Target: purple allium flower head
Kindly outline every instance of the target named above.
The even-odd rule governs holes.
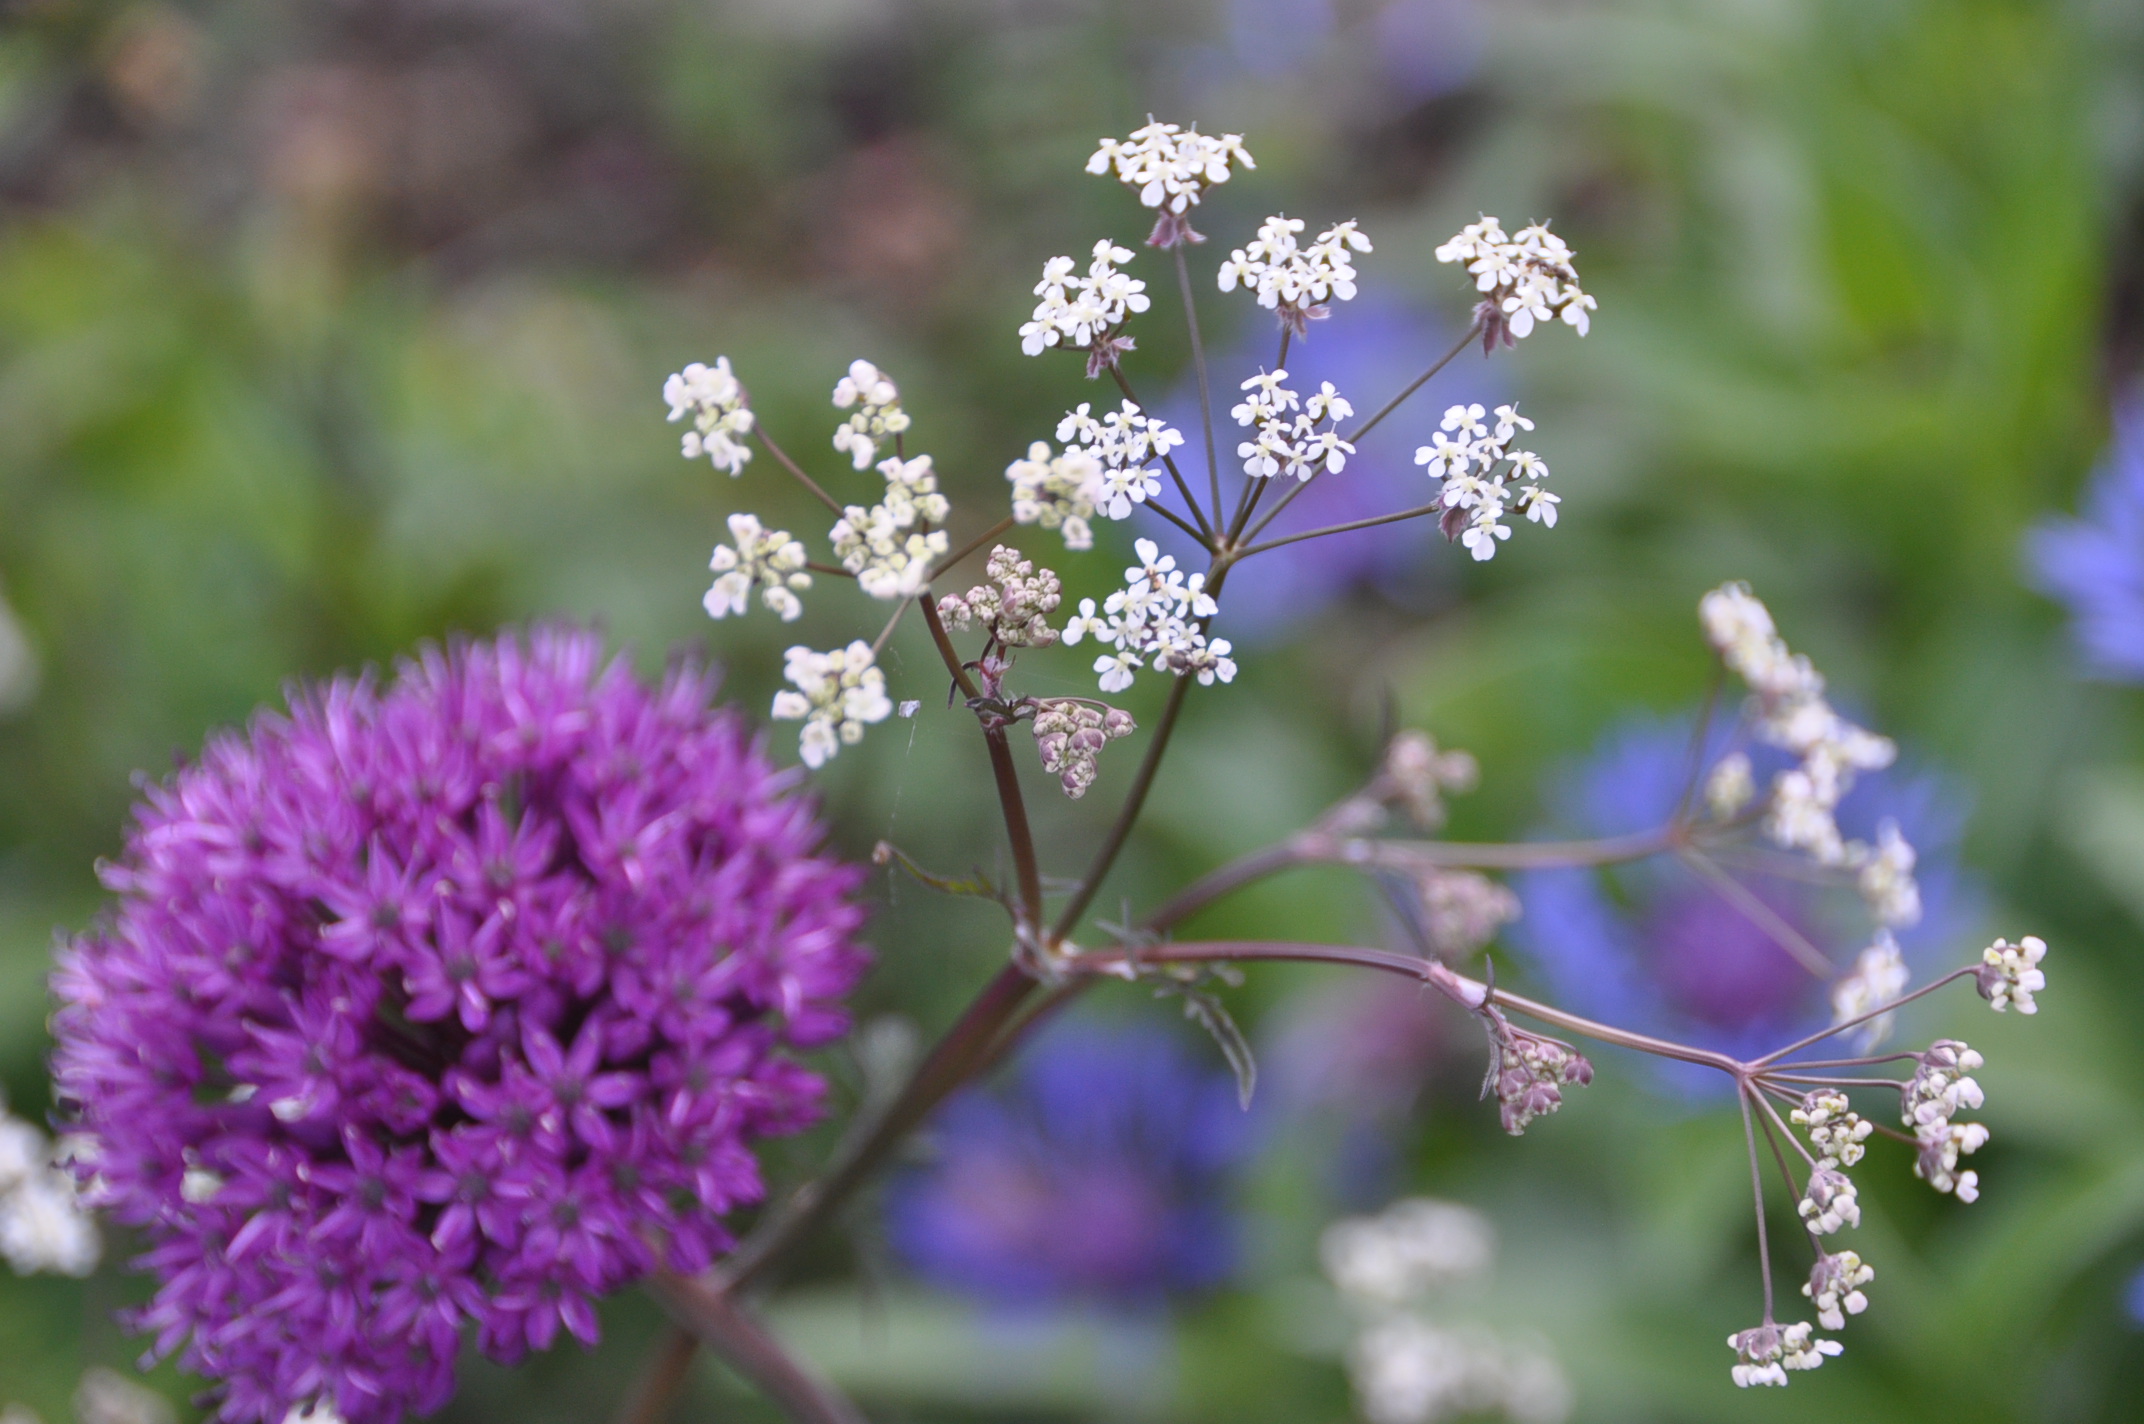
[[[888,1228],[893,1245],[910,1267],[932,1282],[1001,1302],[1037,1305],[1084,1299],[1127,1306],[1152,1303],[1171,1291],[1211,1287],[1227,1277],[1235,1263],[1235,1219],[1223,1200],[1230,1172],[1253,1146],[1254,1121],[1240,1109],[1232,1076],[1194,1065],[1172,1035],[1141,1026],[1111,1029],[1075,1022],[1056,1026],[1025,1051],[1005,1085],[969,1091],[949,1104],[933,1129],[934,1164],[897,1180],[888,1197]]]
[[[2032,577],[2037,587],[2070,607],[2076,639],[2094,676],[2111,681],[2144,682],[2144,393],[2116,413],[2114,448],[2090,481],[2085,497],[2085,518],[2044,521],[2029,535],[2027,549]]]
[[[1529,872],[1513,877],[1525,911],[1508,935],[1569,1006],[1582,1013],[1744,1057],[1767,1051],[1829,1019],[1827,988],[1752,920],[1698,874],[1670,858],[1660,857],[1612,871],[1564,869]],[[1976,926],[1982,896],[1956,862],[1964,818],[1958,796],[1935,775],[1896,766],[1860,777],[1838,811],[1846,835],[1872,840],[1881,821],[1892,818],[1915,848],[1923,918],[1894,933],[1918,980]],[[1633,720],[1610,732],[1587,759],[1559,780],[1552,834],[1591,837],[1647,830],[1665,824],[1679,804],[1690,763],[1691,718]],[[1850,885],[1831,892],[1798,878],[1806,866],[1763,844],[1753,844],[1747,859],[1721,852],[1722,864],[1757,898],[1845,970],[1874,929]],[[1717,1087],[1718,1074],[1662,1067],[1671,1082]],[[1761,785],[1779,765],[1760,747],[1751,752]],[[1729,749],[1731,728],[1713,732],[1705,765]]]
[[[419,653],[384,690],[368,677],[294,689],[287,716],[265,711],[146,795],[122,858],[102,871],[119,902],[101,926],[69,946],[56,975],[56,1086],[81,1135],[92,1200],[145,1235],[158,1289],[133,1322],[191,1368],[218,1379],[223,1419],[278,1424],[292,1406],[326,1400],[354,1424],[382,1424],[447,1400],[464,1325],[492,1358],[510,1362],[567,1332],[594,1341],[594,1299],[656,1269],[699,1271],[731,1244],[722,1217],[764,1194],[751,1140],[800,1129],[819,1115],[824,1083],[791,1056],[845,1031],[841,998],[864,971],[857,869],[820,855],[816,813],[733,713],[709,710],[715,677],[681,665],[651,691],[585,631],[549,628]]]
[[[1433,520],[1425,518],[1292,544],[1258,556],[1229,582],[1217,628],[1239,644],[1271,641],[1355,590],[1371,586],[1403,598],[1417,595],[1426,572],[1451,555]],[[1433,502],[1439,486],[1412,458],[1451,402],[1497,403],[1504,385],[1476,356],[1464,354],[1368,436],[1339,473],[1319,473],[1264,537],[1361,520]],[[1355,301],[1336,305],[1331,319],[1313,325],[1309,339],[1293,343],[1287,363],[1292,389],[1309,394],[1329,380],[1356,406],[1349,428],[1360,425],[1448,350],[1456,333],[1419,302],[1387,288],[1366,285]],[[1234,450],[1245,432],[1229,417],[1243,379],[1270,368],[1277,353],[1277,330],[1261,311],[1238,344],[1213,354],[1210,375],[1223,487],[1231,507],[1243,474]],[[1177,459],[1195,489],[1204,491],[1204,449],[1195,379],[1173,396],[1162,413],[1187,437]],[[1188,536],[1157,521],[1150,534],[1183,563],[1198,550]],[[1282,476],[1265,492],[1264,510],[1296,482]]]

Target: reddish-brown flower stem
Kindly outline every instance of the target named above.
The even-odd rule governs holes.
[[[665,1417],[686,1380],[699,1343],[698,1337],[690,1330],[680,1325],[673,1325],[649,1357],[632,1389],[621,1403],[611,1424],[658,1424]]]
[[[650,1289],[672,1317],[712,1349],[799,1424],[868,1424],[861,1412],[837,1390],[794,1359],[766,1329],[727,1294],[691,1279],[666,1274],[655,1277]]]
[[[1003,724],[985,725],[984,733],[1009,841],[1022,903],[1023,932],[1039,934],[1043,915],[1043,900],[1038,861],[1015,764]]]
[[[1219,517],[1222,501],[1210,389],[1209,371],[1196,310],[1193,287],[1183,244],[1179,243],[1172,250],[1199,389],[1205,451],[1209,474],[1210,496],[1215,517]]]
[[[1744,1128],[1750,1166],[1763,1289],[1764,1321],[1768,1326],[1773,1322],[1774,1302],[1768,1235],[1761,1181],[1761,1172],[1756,1152],[1754,1132],[1749,1104],[1753,1091],[1745,1080],[1738,1083],[1738,1096]]]
[[[1049,943],[1060,941],[1075,929],[1123,847],[1141,811],[1168,746],[1191,683],[1190,677],[1177,676],[1145,755],[1116,818],[1070,900],[1061,911],[1049,934]]]
[[[1006,516],[980,535],[943,558],[931,569],[929,577],[932,581],[949,571],[984,546],[993,542],[1015,526],[1016,521],[1013,516]]]
[[[1933,993],[1960,978],[1973,975],[1976,971],[1975,966],[1964,966],[1917,990],[1856,1017],[1806,1037],[1753,1061],[1752,1067],[1767,1066],[1799,1050],[1858,1026],[1872,1019]]]
[[[1403,521],[1441,512],[1444,507],[1440,500],[1429,504],[1387,514],[1295,533],[1238,549],[1234,556],[1239,561],[1256,554],[1301,541]]]

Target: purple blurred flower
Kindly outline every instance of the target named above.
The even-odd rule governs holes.
[[[1447,547],[1433,520],[1424,518],[1293,544],[1259,556],[1229,582],[1217,629],[1240,644],[1269,641],[1358,588],[1375,587],[1402,598]],[[1449,404],[1460,402],[1496,403],[1505,398],[1497,378],[1467,352],[1371,433],[1340,473],[1317,475],[1266,537],[1386,514],[1432,502],[1439,487],[1412,458]],[[1292,344],[1287,364],[1292,389],[1309,394],[1329,380],[1354,404],[1359,426],[1449,349],[1456,335],[1423,305],[1390,290],[1366,286],[1354,302],[1336,303],[1331,319],[1314,325],[1309,339]],[[1243,433],[1229,417],[1241,380],[1270,367],[1277,353],[1278,330],[1260,311],[1242,342],[1212,355],[1211,386],[1224,494],[1231,507],[1243,477],[1233,452]],[[1204,450],[1195,380],[1174,395],[1162,413],[1187,436],[1178,461],[1195,490],[1205,491]],[[1153,537],[1184,562],[1197,547],[1181,532],[1154,521]],[[1277,479],[1261,505],[1269,506],[1294,481]]]
[[[913,1270],[937,1284],[1003,1302],[1038,1305],[1089,1299],[1119,1305],[1150,1304],[1169,1292],[1214,1286],[1230,1275],[1236,1259],[1236,1222],[1223,1200],[1230,1172],[1253,1146],[1253,1128],[1229,1075],[1195,1066],[1172,1036],[1152,1028],[1067,1023],[1054,1028],[1023,1053],[1009,1080],[993,1090],[972,1089],[948,1105],[932,1133],[937,1161],[896,1181],[889,1194],[887,1220],[892,1244]]]
[[[2045,520],[2028,535],[2027,552],[2035,585],[2070,608],[2074,634],[2093,676],[2110,681],[2144,682],[2144,396],[2139,396],[2116,414],[2114,448],[2092,478],[2085,495],[2085,518]]]
[[[2124,1309],[2129,1324],[2135,1329],[2144,1329],[2144,1270],[2140,1270],[2129,1279],[2124,1291]]]
[[[107,921],[69,947],[55,976],[58,1090],[82,1135],[93,1200],[149,1238],[141,1262],[161,1283],[133,1323],[219,1384],[223,1419],[278,1424],[291,1407],[325,1400],[354,1424],[381,1424],[446,1401],[464,1324],[492,1358],[510,1362],[567,1332],[596,1339],[595,1299],[652,1270],[699,1271],[731,1243],[721,1218],[765,1191],[749,1142],[804,1127],[820,1114],[824,1083],[790,1056],[846,1030],[840,999],[863,972],[856,869],[816,854],[822,827],[734,714],[709,710],[714,675],[683,665],[650,691],[587,632],[553,628],[422,652],[382,691],[369,677],[295,689],[287,717],[262,711],[246,733],[213,737],[198,762],[148,791],[122,859],[102,872],[119,901]]]
[[[1525,911],[1509,935],[1569,1007],[1581,1013],[1744,1057],[1764,1052],[1829,1020],[1827,988],[1708,881],[1673,858],[1659,857],[1611,871],[1559,870],[1529,872],[1513,878]],[[1895,766],[1860,778],[1838,810],[1839,825],[1848,835],[1872,840],[1879,822],[1893,818],[1916,849],[1923,916],[1894,934],[1918,980],[1976,926],[1982,896],[1956,861],[1964,807],[1940,778]],[[1688,771],[1693,722],[1685,718],[1635,720],[1614,731],[1562,783],[1552,814],[1556,836],[1608,836],[1658,827],[1675,813]],[[1830,892],[1793,874],[1801,864],[1767,847],[1754,846],[1748,862],[1721,852],[1720,861],[1752,894],[1845,969],[1873,934],[1865,911],[1850,888]],[[1713,732],[1704,764],[1728,750],[1730,728]],[[1674,1081],[1711,1084],[1718,1074],[1684,1074],[1670,1064],[1664,1070]],[[1773,768],[1753,752],[1761,785]]]

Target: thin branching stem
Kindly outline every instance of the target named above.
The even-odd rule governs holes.
[[[963,546],[944,557],[931,569],[929,577],[933,580],[947,572],[987,544],[991,543],[1015,526],[1016,521],[1013,516],[1008,515]]]
[[[1817,1166],[1817,1159],[1791,1130],[1772,1103],[1760,1095],[1755,1101],[1765,1114],[1814,1171]],[[1782,1099],[1792,1104],[1796,1101],[1789,1095]],[[1801,1196],[1797,1190],[1795,1197]],[[1771,1135],[1768,1127],[1767,1136]]]
[[[1755,1137],[1749,1105],[1752,1090],[1746,1080],[1738,1082],[1738,1096],[1745,1133],[1753,1189],[1754,1209],[1760,1255],[1760,1269],[1763,1281],[1764,1319],[1766,1324],[1772,1323],[1774,1310],[1772,1278],[1767,1227],[1761,1180],[1761,1172],[1755,1146]]]
[[[851,579],[856,579],[856,573],[844,567],[817,561],[807,561],[805,567],[812,572],[829,576]]]
[[[1214,547],[1213,529],[1171,455],[1164,452],[1161,459],[1179,493],[1186,503],[1198,525],[1196,530],[1185,529],[1210,550]],[[1113,378],[1127,400],[1142,411],[1146,409],[1116,362],[1110,362],[1108,368]],[[1171,515],[1181,526],[1184,521]]]
[[[1678,857],[1712,886],[1718,894],[1805,969],[1820,980],[1828,981],[1837,973],[1836,965],[1793,926],[1746,887],[1722,870],[1703,853],[1686,845],[1678,850]]]
[[[1440,512],[1444,507],[1441,500],[1429,504],[1387,514],[1291,534],[1239,549],[1234,556],[1239,561],[1255,554],[1305,540],[1409,520]]]
[[[1966,966],[1952,972],[1918,990],[1863,1014],[1806,1037],[1755,1060],[1752,1067],[1765,1067],[1801,1049],[1822,1041],[1933,993],[1960,978],[1973,975],[1976,971],[1975,966]]]
[[[1851,1088],[1884,1087],[1903,1091],[1910,1085],[1904,1081],[1892,1079],[1818,1076],[1772,1072],[1765,1072],[1766,1081],[1777,1083],[1795,1083],[1816,1086],[1834,1086]]]
[[[845,514],[844,507],[814,481],[766,432],[763,426],[755,421],[754,432],[763,446],[787,471],[828,508],[838,515]]]
[[[650,1355],[637,1380],[612,1417],[612,1424],[658,1424],[665,1418],[688,1377],[699,1343],[698,1337],[684,1326],[672,1326]]]
[[[1826,1060],[1800,1060],[1784,1066],[1798,1069],[1871,1067],[1886,1063],[1920,1058],[1920,1054],[1911,1050],[1890,1054]],[[1775,1073],[1768,1076],[1780,1076]],[[1856,1081],[1874,1081],[1857,1079]]]
[[[1703,768],[1703,755],[1713,719],[1716,714],[1723,687],[1725,672],[1724,664],[1716,662],[1700,716],[1694,727],[1688,749],[1686,770],[1675,816],[1677,821],[1687,821],[1697,791]]]
[[[895,610],[871,645],[871,651],[874,657],[883,649],[916,599],[917,595],[908,595],[900,600]]]
[[[1222,506],[1215,432],[1210,391],[1209,365],[1205,354],[1184,245],[1180,242],[1172,249],[1198,384],[1212,507],[1216,519]]]

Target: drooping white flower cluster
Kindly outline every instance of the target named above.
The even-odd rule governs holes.
[[[1439,1318],[1450,1310],[1438,1298],[1452,1288],[1487,1275],[1494,1262],[1494,1233],[1487,1220],[1471,1208],[1429,1198],[1398,1201],[1376,1217],[1342,1219],[1326,1229],[1320,1244],[1320,1259],[1343,1304],[1364,1323],[1348,1351],[1349,1373],[1363,1416],[1374,1424],[1437,1424],[1453,1418],[1496,1415],[1525,1424],[1557,1424],[1570,1413],[1571,1392],[1561,1369],[1545,1353],[1513,1343],[1477,1323]]]
[[[1130,735],[1137,727],[1130,714],[1120,709],[1073,698],[1036,700],[1033,731],[1044,771],[1059,778],[1061,787],[1070,800],[1082,797],[1097,777],[1099,756],[1108,741]]]
[[[1845,1093],[1833,1090],[1817,1090],[1804,1095],[1801,1105],[1790,1110],[1790,1121],[1806,1130],[1822,1164],[1837,1166],[1853,1166],[1865,1155],[1864,1143],[1874,1130],[1874,1125],[1854,1112]]]
[[[73,1176],[55,1163],[52,1145],[42,1132],[0,1108],[0,1253],[18,1275],[43,1272],[85,1277],[94,1269],[101,1254],[101,1242],[93,1222],[79,1199]]]
[[[1960,1156],[1976,1152],[1990,1137],[1984,1124],[1952,1122],[1958,1111],[1982,1108],[1985,1094],[1970,1073],[1984,1065],[1983,1057],[1960,1040],[1938,1040],[1917,1058],[1917,1070],[1902,1093],[1902,1122],[1915,1133],[1918,1149],[1914,1172],[1938,1191],[1954,1194],[1968,1204],[1978,1199],[1978,1173],[1957,1170]]]
[[[925,454],[906,460],[892,458],[879,462],[878,469],[886,481],[884,501],[875,507],[849,506],[829,534],[836,556],[867,594],[888,602],[920,593],[928,584],[933,562],[948,551],[946,532],[919,527],[944,523],[950,503],[938,489],[931,456]]]
[[[831,399],[836,410],[861,406],[837,428],[831,440],[834,449],[851,457],[853,468],[861,472],[876,458],[880,442],[904,433],[910,426],[910,418],[900,406],[898,390],[894,382],[868,360],[853,360],[846,375],[835,385]]]
[[[1534,1118],[1556,1112],[1562,1101],[1561,1084],[1588,1085],[1594,1073],[1590,1061],[1567,1044],[1511,1027],[1499,1018],[1492,1021],[1493,1062],[1489,1085],[1499,1102],[1501,1126],[1511,1135],[1521,1135]]]
[[[795,689],[776,693],[770,714],[776,719],[805,721],[800,736],[800,754],[807,766],[816,769],[835,756],[841,745],[859,742],[866,725],[884,721],[894,709],[886,694],[884,672],[875,665],[875,655],[869,645],[857,639],[846,648],[820,653],[802,645],[789,648],[785,655],[784,677]]]
[[[713,367],[695,361],[667,378],[662,392],[671,409],[667,418],[674,423],[692,414],[695,427],[682,437],[682,455],[690,460],[705,455],[715,467],[737,477],[753,454],[743,442],[754,426],[754,415],[746,403],[746,392],[731,370],[727,357],[721,355]]]
[[[1057,641],[1059,635],[1046,619],[1061,604],[1061,583],[1056,573],[1046,568],[1039,571],[1014,550],[1002,545],[995,547],[985,568],[990,583],[971,588],[965,595],[951,595],[939,601],[939,614],[946,625],[963,630],[979,622],[999,645],[1007,647],[1045,647]]]
[[[1119,180],[1136,191],[1143,206],[1162,210],[1148,244],[1163,248],[1205,240],[1190,228],[1187,209],[1199,203],[1205,190],[1229,180],[1232,162],[1248,170],[1257,167],[1238,134],[1210,135],[1151,120],[1123,141],[1105,137],[1088,161],[1085,171],[1099,175],[1113,170]]]
[[[1012,487],[1012,512],[1016,523],[1060,530],[1067,549],[1078,553],[1093,547],[1092,518],[1096,515],[1102,496],[1103,472],[1100,461],[1087,449],[1073,448],[1053,455],[1048,441],[1035,441],[1024,458],[1009,463],[1004,475]]]
[[[1144,282],[1117,270],[1135,255],[1105,238],[1094,245],[1086,275],[1078,277],[1073,257],[1057,256],[1046,262],[1043,277],[1032,291],[1043,300],[1035,307],[1031,320],[1020,328],[1023,353],[1033,356],[1055,345],[1090,351],[1090,377],[1115,360],[1116,353],[1133,348],[1127,338],[1110,338],[1111,328],[1151,306]]]
[[[1117,412],[1107,412],[1097,419],[1086,402],[1064,415],[1056,430],[1057,441],[1086,450],[1098,460],[1103,472],[1095,503],[1098,510],[1112,520],[1127,519],[1133,507],[1160,493],[1160,481],[1151,466],[1185,443],[1182,433],[1162,420],[1146,415],[1128,398]]]
[[[1172,556],[1161,555],[1155,542],[1142,538],[1134,544],[1141,565],[1125,570],[1126,586],[1108,596],[1099,615],[1092,599],[1081,599],[1078,615],[1068,622],[1062,634],[1066,645],[1076,645],[1088,636],[1116,651],[1098,657],[1094,665],[1104,692],[1120,692],[1131,685],[1135,671],[1145,665],[1180,676],[1194,675],[1202,685],[1232,681],[1237,669],[1227,639],[1208,639],[1197,622],[1218,612],[1214,599],[1204,591],[1204,574],[1183,575]]]
[[[1897,1000],[1909,982],[1910,973],[1898,944],[1889,929],[1879,930],[1873,942],[1860,952],[1853,968],[1834,981],[1831,991],[1833,1022],[1842,1025],[1866,1018],[1856,1035],[1864,1050],[1887,1038],[1896,1015],[1876,1011]]]
[[[1737,1387],[1787,1385],[1786,1371],[1810,1371],[1819,1367],[1824,1358],[1839,1355],[1843,1348],[1835,1341],[1813,1338],[1813,1327],[1805,1321],[1781,1326],[1768,1320],[1763,1325],[1729,1336],[1727,1344],[1739,1357],[1731,1373]]]
[[[1559,318],[1584,336],[1597,301],[1579,288],[1571,250],[1543,224],[1533,224],[1508,237],[1496,218],[1484,215],[1434,251],[1438,262],[1463,262],[1484,297],[1476,316],[1484,325],[1485,345],[1502,339],[1507,345],[1530,334],[1535,324]]]
[[[1847,1226],[1859,1226],[1860,1218],[1856,1189],[1850,1178],[1835,1168],[1818,1164],[1812,1171],[1797,1209],[1810,1231],[1818,1235],[1832,1234]]]
[[[1550,471],[1536,453],[1511,447],[1518,431],[1534,429],[1534,422],[1518,414],[1513,404],[1496,407],[1494,426],[1488,424],[1481,404],[1449,406],[1430,444],[1417,448],[1414,461],[1442,482],[1443,528],[1448,538],[1458,538],[1478,562],[1493,558],[1499,541],[1508,540],[1512,531],[1501,521],[1508,508],[1524,513],[1528,520],[1553,528],[1557,520],[1559,497],[1539,487]]]
[[[1982,964],[1976,971],[1976,987],[1996,1011],[2001,1012],[2014,1005],[2020,1014],[2031,1015],[2038,1011],[2034,995],[2045,988],[2046,978],[2039,965],[2045,957],[2047,946],[2039,937],[2025,936],[2016,946],[2001,938],[1984,951]]]
[[[1755,694],[1756,735],[1799,758],[1799,765],[1775,775],[1764,822],[1764,833],[1781,847],[1806,853],[1820,864],[1865,872],[1861,887],[1881,924],[1908,925],[1920,917],[1919,894],[1912,882],[1913,853],[1894,825],[1880,835],[1881,847],[1842,838],[1835,819],[1836,808],[1860,771],[1882,769],[1895,760],[1895,744],[1842,718],[1824,698],[1825,682],[1806,656],[1793,654],[1777,633],[1768,609],[1741,583],[1728,583],[1704,595],[1699,610],[1708,640]]]
[[[1861,1287],[1873,1281],[1875,1273],[1853,1250],[1843,1250],[1835,1253],[1818,1251],[1809,1280],[1800,1288],[1816,1307],[1819,1322],[1824,1328],[1835,1331],[1843,1329],[1846,1315],[1864,1313],[1869,1302]]]
[[[1357,291],[1352,254],[1372,252],[1372,243],[1353,220],[1341,222],[1322,232],[1306,247],[1295,236],[1305,228],[1304,220],[1275,215],[1265,220],[1252,242],[1234,251],[1218,270],[1218,289],[1226,294],[1240,285],[1264,308],[1275,311],[1284,324],[1299,337],[1307,332],[1307,322],[1329,316],[1329,300],[1352,300]]]
[[[1425,731],[1410,729],[1396,734],[1388,745],[1380,768],[1386,785],[1379,790],[1399,807],[1419,830],[1440,829],[1447,818],[1442,796],[1447,792],[1463,794],[1474,789],[1479,777],[1479,765],[1472,754],[1463,750],[1440,750],[1433,737]]]
[[[707,613],[715,619],[747,612],[752,589],[762,588],[762,602],[785,622],[794,621],[803,611],[797,592],[811,587],[812,577],[806,570],[807,554],[803,544],[781,530],[766,530],[755,516],[742,512],[729,515],[727,522],[733,543],[715,547],[709,567],[718,575],[702,601]]]
[[[1239,444],[1237,452],[1247,476],[1269,478],[1286,474],[1304,483],[1321,471],[1338,473],[1355,447],[1339,435],[1338,424],[1354,415],[1352,406],[1329,381],[1305,400],[1287,386],[1288,371],[1261,372],[1240,384],[1246,398],[1230,411],[1239,426],[1254,428],[1253,436]]]
[[[1502,926],[1521,918],[1521,901],[1508,887],[1478,872],[1426,866],[1413,875],[1414,902],[1419,912],[1421,934],[1430,949],[1444,958],[1458,958],[1471,954],[1493,939]]]

